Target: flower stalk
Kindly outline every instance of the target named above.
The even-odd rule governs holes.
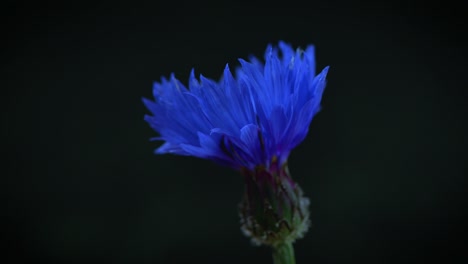
[[[292,243],[282,243],[284,244],[280,244],[273,248],[273,263],[276,264],[296,264],[295,260],[294,249]]]

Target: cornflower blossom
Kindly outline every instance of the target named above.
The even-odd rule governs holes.
[[[152,139],[164,142],[154,153],[185,155],[207,159],[240,171],[244,177],[246,187],[243,199],[239,207],[242,229],[255,243],[273,246],[275,263],[293,263],[294,258],[291,244],[306,233],[309,225],[308,199],[304,197],[299,185],[291,179],[287,165],[287,160],[291,151],[302,142],[308,133],[311,121],[320,109],[320,103],[326,84],[327,66],[316,76],[314,46],[295,50],[287,43],[280,41],[277,46],[268,45],[264,57],[264,61],[252,56],[247,60],[239,59],[240,65],[233,74],[227,64],[221,80],[217,81],[205,77],[201,75],[197,78],[193,69],[188,80],[188,88],[172,74],[169,79],[163,77],[160,82],[155,82],[153,88],[153,100],[143,99],[144,104],[153,115],[145,115],[145,121],[160,135]]]

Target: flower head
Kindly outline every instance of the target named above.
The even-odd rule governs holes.
[[[248,61],[240,59],[241,67],[237,68],[234,77],[227,64],[220,82],[203,77],[196,78],[193,69],[189,78],[188,89],[172,74],[169,79],[164,78],[154,84],[153,90],[154,100],[142,99],[152,114],[144,117],[147,122],[161,136],[154,139],[166,142],[155,151],[159,154],[168,153],[193,156],[212,160],[237,169],[246,168],[250,170],[260,166],[268,168],[273,163],[283,164],[287,159],[291,151],[295,147],[306,137],[310,123],[320,108],[320,102],[326,83],[327,67],[315,76],[314,46],[309,46],[304,50],[299,49],[295,50],[286,42],[279,42],[278,47],[269,45],[264,56],[264,62],[254,57]]]

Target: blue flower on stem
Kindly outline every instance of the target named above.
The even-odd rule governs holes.
[[[234,76],[227,64],[223,76],[219,81],[212,80],[201,75],[197,79],[193,70],[188,81],[188,88],[172,75],[169,79],[164,78],[154,84],[153,90],[154,100],[143,99],[144,104],[153,115],[146,115],[145,120],[160,135],[153,140],[160,140],[165,142],[155,151],[158,155],[167,153],[193,156],[210,160],[240,170],[245,177],[246,185],[246,193],[240,209],[240,213],[244,232],[258,244],[270,245],[275,249],[274,258],[277,263],[293,263],[294,259],[291,243],[306,232],[308,225],[307,198],[303,197],[299,186],[291,179],[287,166],[287,160],[290,153],[307,135],[311,121],[320,108],[320,104],[326,83],[327,66],[316,76],[314,46],[295,50],[288,44],[282,41],[276,46],[269,45],[264,55],[264,62],[254,57],[248,61],[241,59]]]

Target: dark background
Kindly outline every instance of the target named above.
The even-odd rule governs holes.
[[[297,263],[426,263],[434,259],[446,264],[467,262],[465,222],[467,206],[465,194],[467,155],[465,106],[467,97],[466,28],[464,9],[451,2],[361,2],[315,1],[303,4],[289,2],[243,5],[233,1],[206,6],[199,2],[188,4],[183,3],[95,2],[64,5],[50,2],[33,3],[8,1],[3,4],[2,97],[2,147],[5,175],[2,187],[5,197],[2,237],[8,242],[4,256],[12,263],[271,263],[270,249],[252,247],[240,231],[237,209],[243,190],[242,180],[237,172],[195,158],[152,154],[158,144],[147,139],[156,135],[142,119],[146,112],[140,97],[151,97],[152,82],[173,72],[185,83],[192,67],[210,78],[219,78],[226,62],[236,66],[237,59],[251,55],[262,56],[267,44],[284,40],[296,46],[316,45],[318,69],[331,65],[322,110],[312,122],[309,137],[290,155],[290,171],[310,198],[313,225],[306,237],[295,243]]]

